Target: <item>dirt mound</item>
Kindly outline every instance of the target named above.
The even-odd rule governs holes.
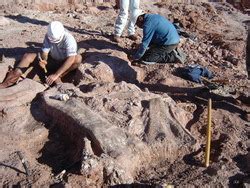
[[[174,160],[177,155],[180,156],[183,150],[195,143],[194,139],[188,131],[184,127],[187,122],[187,116],[185,111],[177,107],[170,97],[163,98],[157,95],[143,92],[134,85],[127,85],[125,82],[120,84],[113,84],[93,85],[90,91],[82,93],[73,87],[62,86],[57,90],[53,89],[45,92],[43,98],[45,102],[44,107],[46,112],[53,120],[57,126],[65,136],[67,140],[71,142],[73,151],[68,157],[68,162],[73,164],[82,160],[83,151],[85,151],[84,155],[92,154],[93,160],[98,160],[98,164],[96,164],[94,170],[99,165],[98,169],[104,169],[100,171],[110,171],[109,174],[103,174],[103,181],[112,185],[133,182],[137,172],[143,165],[144,169],[150,163],[163,159]],[[57,101],[49,98],[59,92],[69,94],[72,97],[67,102]],[[83,141],[87,139],[90,143],[90,146],[87,150]],[[82,169],[83,173],[93,174],[92,169],[87,169],[91,172],[87,172]],[[89,183],[94,177],[89,176]]]
[[[57,87],[48,88],[36,82],[26,79],[14,86],[0,91],[0,132],[1,138],[0,167],[0,184],[4,186],[33,186],[37,187],[60,186],[85,187],[126,186],[151,186],[172,184],[178,186],[217,186],[221,187],[230,186],[235,187],[249,184],[249,89],[246,67],[246,53],[247,31],[243,21],[250,19],[226,3],[207,3],[203,2],[181,3],[165,3],[154,1],[142,1],[141,9],[155,13],[160,13],[174,21],[184,31],[180,47],[187,55],[187,64],[163,64],[132,66],[127,57],[132,41],[124,35],[119,45],[111,41],[114,21],[117,14],[110,3],[106,2],[97,6],[77,4],[64,7],[51,2],[15,4],[4,1],[1,5],[2,10],[0,22],[1,49],[0,80],[4,78],[9,65],[13,65],[26,52],[37,52],[41,47],[48,23],[53,20],[60,20],[78,41],[79,52],[83,55],[84,62],[72,77],[66,80],[72,84],[65,83]],[[181,69],[192,64],[200,64],[214,73],[216,79],[230,80],[211,93],[202,85],[184,79]],[[206,169],[203,164],[206,132],[207,112],[207,101],[209,97],[213,100],[212,117],[212,145],[210,167]],[[52,98],[57,94],[67,94],[70,100],[62,101]],[[22,165],[25,160],[27,166]],[[140,38],[142,33],[138,30]]]

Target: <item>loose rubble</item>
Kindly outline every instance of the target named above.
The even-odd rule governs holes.
[[[21,80],[14,86],[0,91],[0,163],[0,184],[5,187],[18,186],[27,186],[42,187],[62,185],[66,187],[103,187],[123,185],[159,186],[171,185],[185,187],[200,186],[249,186],[249,95],[250,91],[246,63],[247,35],[246,22],[250,18],[227,3],[217,3],[197,2],[190,4],[153,1],[142,1],[142,9],[154,13],[160,13],[179,24],[188,35],[182,37],[181,48],[187,55],[187,64],[161,64],[132,66],[127,57],[127,52],[131,50],[132,41],[124,36],[121,44],[117,45],[110,40],[113,29],[113,24],[117,13],[112,3],[106,2],[95,6],[79,4],[61,7],[41,2],[32,4],[28,3],[20,4],[2,3],[0,18],[0,40],[2,45],[0,67],[0,82],[10,66],[20,59],[25,52],[39,51],[48,23],[53,20],[60,20],[77,40],[84,62],[66,82],[56,87],[48,88],[35,76]],[[192,64],[198,64],[206,67],[215,74],[215,79],[229,81],[210,93],[203,85],[183,79],[180,69]],[[211,164],[208,168],[204,168],[204,154],[207,116],[207,100],[210,96],[212,100],[212,137]],[[29,175],[18,157],[19,151],[28,167]],[[142,33],[138,30],[140,37]]]

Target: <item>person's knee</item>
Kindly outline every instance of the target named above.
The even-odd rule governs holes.
[[[37,53],[25,53],[23,57],[23,61],[24,60],[30,63],[34,61],[37,55],[35,54]]]
[[[77,64],[79,66],[82,62],[82,56],[80,55],[76,55],[74,64]]]

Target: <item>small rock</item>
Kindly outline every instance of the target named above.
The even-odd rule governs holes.
[[[75,14],[73,17],[75,19],[81,19],[80,15]]]
[[[229,53],[229,51],[225,49],[222,50],[222,55],[223,57],[227,57]]]
[[[226,67],[227,68],[233,68],[232,64],[230,64],[232,63],[228,61],[224,61],[222,65]]]
[[[148,93],[150,92],[148,88],[144,88],[144,91]]]
[[[243,183],[243,188],[250,188],[250,183]]]

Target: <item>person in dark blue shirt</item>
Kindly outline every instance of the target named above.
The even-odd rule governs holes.
[[[137,61],[143,62],[147,64],[158,63],[170,63],[175,62],[178,55],[178,51],[176,51],[178,45],[180,41],[180,37],[176,29],[172,23],[168,20],[162,16],[157,14],[142,14],[137,17],[136,25],[143,30],[143,38],[141,43],[137,51],[134,55],[128,57],[133,62]]]

